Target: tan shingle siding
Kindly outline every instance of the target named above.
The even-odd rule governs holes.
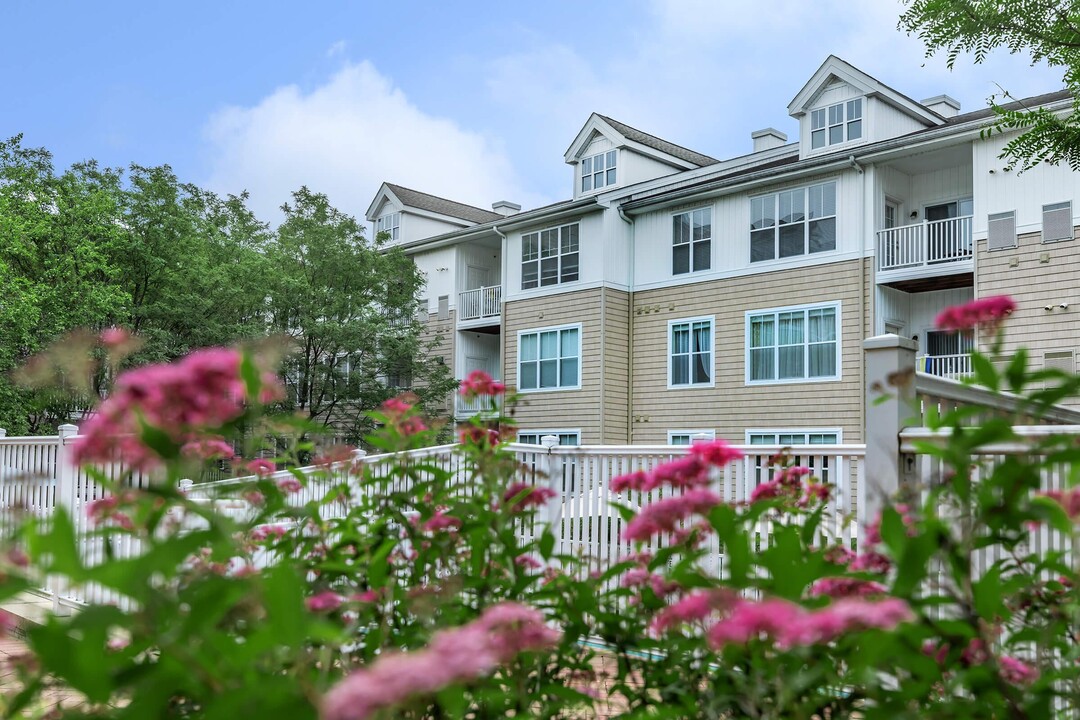
[[[448,319],[440,320],[437,313],[431,313],[423,323],[420,335],[420,347],[425,347],[433,341],[437,342],[434,348],[428,352],[428,357],[442,357],[445,364],[453,371],[455,359],[456,311],[451,309]],[[448,396],[444,409],[449,413],[453,413],[453,398]],[[417,382],[417,386],[422,386],[421,382]]]

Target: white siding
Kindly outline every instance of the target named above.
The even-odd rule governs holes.
[[[467,287],[470,266],[486,269],[488,277],[487,286],[496,286],[501,284],[501,253],[499,249],[486,247],[479,245],[469,244],[459,246],[457,266],[457,293],[471,288]]]
[[[456,224],[448,221],[444,221],[413,214],[406,209],[401,213],[400,242],[410,242],[451,232],[472,224],[463,220]]]
[[[484,362],[483,369],[488,372],[496,379],[501,379],[502,375],[500,348],[500,335],[463,331],[459,331],[457,337],[458,341],[456,345],[458,356],[455,363],[458,378],[462,379],[472,370],[477,368],[471,367],[468,358],[481,358]]]
[[[620,165],[618,177],[619,185],[624,186],[673,174],[682,170],[641,154],[627,148],[622,148],[618,160]]]
[[[973,222],[973,234],[978,239],[985,239],[987,230],[987,215],[1016,210],[1016,229],[1018,234],[1041,232],[1041,213],[1043,204],[1071,201],[1073,205],[1073,225],[1080,225],[1080,173],[1073,172],[1066,164],[1053,166],[1043,163],[1018,175],[1015,171],[1004,172],[1006,162],[998,157],[1006,144],[1015,134],[997,135],[975,142],[973,175],[975,180],[975,216]]]
[[[885,333],[885,323],[896,323],[902,325],[901,334],[906,337],[918,335],[921,341],[929,330],[933,330],[936,316],[947,307],[971,301],[975,295],[972,287],[927,292],[909,293],[881,285],[878,290],[878,314],[875,330],[878,334]]]
[[[911,210],[918,210],[920,220],[924,218],[926,206],[972,197],[972,170],[970,165],[962,165],[914,175],[910,179],[911,193],[907,199]]]
[[[892,138],[907,134],[928,127],[925,123],[920,121],[877,98],[867,98],[864,112],[867,123],[865,128],[867,140],[873,142]]]
[[[455,284],[454,271],[457,266],[456,257],[456,247],[447,247],[414,254],[413,258],[417,267],[424,275],[426,281],[425,286],[420,293],[420,297],[428,300],[429,313],[436,313],[438,308],[438,297],[444,295],[448,296],[450,309],[454,309],[457,301]]]
[[[604,213],[594,212],[579,218],[570,218],[539,225],[507,234],[506,249],[507,264],[504,285],[504,301],[543,296],[563,292],[568,292],[598,285],[604,280],[604,248],[605,228]],[[522,235],[552,227],[564,226],[575,222],[579,223],[579,281],[523,291],[521,287],[521,269]],[[606,214],[617,215],[613,210]]]

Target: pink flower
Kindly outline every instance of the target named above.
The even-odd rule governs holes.
[[[552,489],[544,487],[538,487],[519,481],[510,485],[503,495],[503,505],[509,504],[514,501],[510,512],[520,512],[530,507],[537,507],[542,506],[558,494]],[[521,497],[515,501],[522,493],[528,493]]]
[[[409,437],[425,431],[429,429],[427,425],[421,417],[415,415],[402,419],[397,426],[398,432],[405,437]]]
[[[470,398],[481,396],[488,396],[493,397],[505,393],[505,384],[496,381],[487,373],[482,370],[474,370],[461,382],[460,389],[460,393],[463,397]]]
[[[387,400],[383,402],[379,409],[381,413],[391,418],[408,414],[414,406],[401,397],[395,397]]]
[[[702,621],[719,610],[725,609],[731,605],[734,599],[731,593],[719,590],[696,590],[685,597],[660,611],[653,620],[650,627],[655,634],[659,634],[686,623]]]
[[[1045,491],[1038,494],[1040,496],[1049,498],[1062,506],[1069,518],[1075,521],[1080,517],[1080,488],[1074,488],[1067,491],[1053,490]]]
[[[848,548],[840,545],[836,545],[827,549],[824,554],[824,559],[829,562],[838,565],[848,565],[857,557],[855,553]]]
[[[220,437],[210,437],[190,441],[181,446],[181,453],[188,457],[204,460],[227,459],[234,457],[234,448]]]
[[[308,611],[316,613],[330,612],[340,607],[346,598],[330,590],[326,590],[313,596],[306,598],[305,603]]]
[[[459,442],[463,444],[470,444],[482,447],[493,447],[499,444],[502,439],[498,428],[471,424],[459,430]]]
[[[689,455],[670,462],[662,464],[653,469],[644,486],[644,490],[651,490],[665,485],[677,488],[687,488],[704,486],[708,484],[710,479],[710,466],[700,457],[696,455]]]
[[[625,588],[635,587],[644,585],[650,580],[651,574],[646,568],[640,567],[628,570],[624,575],[621,582],[621,586]]]
[[[261,542],[270,539],[279,539],[285,536],[287,532],[287,528],[282,525],[262,525],[253,529],[250,534],[252,540],[256,542]]]
[[[299,492],[303,489],[303,485],[296,477],[288,477],[278,480],[277,485],[282,492],[288,494],[293,494]]]
[[[244,468],[251,474],[260,477],[266,477],[276,471],[276,464],[269,460],[260,458],[249,461]]]
[[[629,490],[641,491],[645,489],[650,477],[644,470],[639,470],[634,472],[615,477],[610,482],[610,488],[612,492],[620,493]]]
[[[750,497],[750,502],[753,503],[780,498],[790,493],[785,485],[776,480],[772,480],[761,484],[754,488]]]
[[[538,569],[544,566],[542,563],[531,555],[523,554],[515,557],[515,564],[526,569]]]
[[[692,443],[689,454],[699,458],[709,465],[716,467],[724,467],[730,463],[743,458],[743,453],[730,445],[725,441],[721,439],[710,441]]]
[[[561,634],[545,625],[542,615],[534,609],[512,603],[505,603],[488,608],[477,620],[464,626],[436,633],[428,647],[410,652],[384,654],[366,667],[351,674],[328,692],[321,705],[321,720],[365,720],[381,710],[387,710],[413,697],[429,695],[450,684],[471,681],[489,674],[521,652],[548,648],[558,643]]]
[[[243,493],[242,497],[250,504],[260,506],[265,503],[265,496],[260,491],[254,490],[248,490]]]
[[[887,573],[891,566],[891,562],[889,558],[879,553],[873,551],[870,551],[857,555],[851,562],[849,566],[850,570],[858,572],[867,572],[881,574]]]
[[[729,615],[715,624],[708,632],[709,643],[715,648],[721,648],[728,644],[745,644],[752,640],[767,637],[774,639],[784,637],[795,627],[804,622],[808,614],[799,606],[784,600],[776,599],[769,599],[758,602],[739,601]]]
[[[131,334],[124,328],[114,326],[102,330],[99,336],[100,342],[106,347],[111,349],[122,345],[131,339]]]
[[[355,593],[349,599],[354,602],[367,603],[373,603],[378,601],[378,593],[374,590],[367,590],[360,593]]]
[[[856,578],[838,577],[824,578],[814,583],[810,590],[810,595],[815,596],[823,595],[835,598],[848,597],[863,597],[871,595],[879,595],[887,592],[887,588],[879,583]]]
[[[457,529],[461,527],[462,523],[459,518],[446,514],[444,510],[437,510],[433,516],[423,524],[422,530],[430,533],[444,530]]]
[[[90,502],[87,506],[86,512],[88,517],[93,523],[97,524],[102,522],[113,515],[117,508],[119,502],[117,497],[113,496],[110,496]]]
[[[641,542],[663,532],[671,532],[675,530],[678,523],[693,514],[704,514],[717,505],[721,504],[722,499],[711,491],[699,488],[690,490],[684,494],[663,499],[646,506],[627,524],[622,533],[622,540],[628,542]]]
[[[106,644],[106,649],[111,652],[119,652],[128,647],[130,643],[130,639],[115,637],[109,639]]]
[[[1016,304],[1009,296],[995,296],[980,299],[961,305],[947,308],[938,315],[935,321],[935,326],[941,330],[952,330],[957,331],[970,330],[978,326],[982,326],[994,329],[1010,314],[1016,310]]]
[[[999,666],[999,670],[1001,677],[1011,684],[1018,685],[1026,685],[1035,681],[1039,676],[1039,671],[1035,668],[1027,664],[1020,660],[1010,656],[1001,656],[998,660]]]

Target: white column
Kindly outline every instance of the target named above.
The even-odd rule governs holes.
[[[865,487],[858,487],[859,516],[862,522],[875,518],[881,509],[900,491],[909,470],[899,454],[899,433],[903,428],[920,424],[920,414],[915,391],[915,359],[916,343],[910,339],[890,334],[868,338],[864,342],[866,377],[865,404],[865,440],[866,444]]]
[[[72,458],[72,450],[68,440],[78,434],[79,428],[71,423],[58,426],[58,439],[56,459],[54,494],[54,507],[64,507],[76,528],[76,540],[78,544],[78,521],[74,514],[83,510],[76,505],[76,483],[78,470]],[[53,611],[56,616],[64,616],[70,614],[70,608],[60,604],[60,599],[67,594],[67,583],[65,578],[51,576],[47,581],[48,587],[53,596]]]

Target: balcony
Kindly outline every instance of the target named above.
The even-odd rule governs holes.
[[[487,396],[468,398],[463,397],[460,395],[455,395],[455,418],[460,420],[467,419],[479,414],[487,415],[491,415],[491,398]],[[502,406],[502,396],[496,396],[496,407],[501,410]]]
[[[919,356],[916,361],[916,367],[918,371],[937,376],[955,380],[959,380],[972,374],[971,357],[970,353],[948,355],[939,355],[933,356],[929,355]]]
[[[501,318],[502,292],[501,286],[489,286],[464,291],[459,294],[458,311],[458,324],[471,326],[498,325]]]
[[[891,284],[908,280],[973,272],[972,216],[963,216],[941,220],[929,221],[881,230],[877,234],[878,282]]]

